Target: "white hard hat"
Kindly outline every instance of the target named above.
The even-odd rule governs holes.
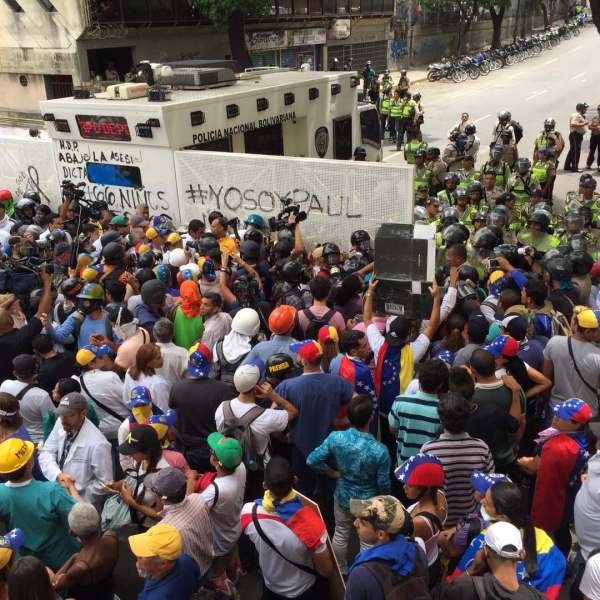
[[[177,248],[172,250],[169,254],[169,264],[173,267],[179,268],[186,263],[187,259],[186,255],[184,250],[180,248]]]
[[[254,337],[259,332],[260,322],[258,313],[253,308],[242,308],[233,318],[231,326],[232,330],[240,334]]]
[[[200,269],[199,265],[193,262],[189,262],[191,263],[184,264],[179,267],[179,271],[183,271],[187,270],[191,272],[197,277],[199,278],[201,269]]]

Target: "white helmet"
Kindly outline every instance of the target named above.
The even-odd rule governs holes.
[[[252,337],[256,336],[258,334],[260,326],[260,321],[258,313],[253,308],[241,308],[233,318],[231,326],[232,331],[234,331],[240,334]]]
[[[183,271],[187,270],[191,272],[197,277],[201,276],[200,275],[201,270],[198,264],[197,264],[193,262],[189,262],[191,263],[184,264],[179,267],[179,271]]]
[[[178,268],[185,264],[187,260],[187,258],[184,250],[180,248],[172,249],[169,255],[169,262],[170,266]]]

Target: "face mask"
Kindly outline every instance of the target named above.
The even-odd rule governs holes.
[[[148,417],[152,416],[152,408],[150,404],[146,406],[140,406],[132,408],[132,414],[137,422],[139,424],[143,424]]]

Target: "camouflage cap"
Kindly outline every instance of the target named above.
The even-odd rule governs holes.
[[[382,530],[391,534],[395,534],[401,531],[405,525],[406,517],[406,512],[400,501],[396,498],[390,495],[374,496],[367,500],[360,500],[354,499],[350,500],[350,511],[352,515],[358,518],[364,519],[372,523],[376,529]]]

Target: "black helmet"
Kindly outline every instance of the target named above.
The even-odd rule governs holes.
[[[572,252],[587,252],[588,241],[585,233],[579,233],[571,236],[568,241],[569,251]]]
[[[576,108],[577,111],[583,110],[585,111],[590,106],[586,103],[585,102],[581,103],[577,103]]]
[[[508,191],[501,194],[496,200],[496,204],[495,208],[499,207],[497,206],[502,206],[506,208],[506,203],[516,199],[516,198],[512,192]]]
[[[511,120],[511,116],[512,116],[510,112],[506,110],[503,110],[498,113],[498,119],[501,123],[505,123]]]
[[[201,255],[204,256],[208,255],[209,251],[213,249],[219,249],[219,244],[215,236],[211,234],[204,234],[198,241],[198,250]]]
[[[416,92],[413,96],[413,100],[417,101],[416,102],[420,101],[420,100],[422,96],[420,92]]]
[[[23,210],[30,209],[35,212],[36,205],[34,201],[30,199],[26,198],[20,198],[15,205],[15,212],[19,218],[24,218]]]
[[[479,275],[476,269],[472,266],[467,264],[462,264],[459,268],[458,280],[470,280],[477,285],[479,282]]]
[[[266,377],[275,379],[282,381],[297,374],[297,370],[294,364],[294,362],[291,356],[285,353],[277,353],[270,356],[265,363],[265,371]]]
[[[551,279],[555,281],[569,281],[573,274],[573,269],[569,257],[557,255],[559,256],[553,256],[543,262],[543,267],[548,273]]]
[[[455,141],[457,145],[465,145],[468,141],[468,137],[466,133],[461,132],[456,136]]]
[[[415,157],[423,157],[423,158],[427,156],[427,154],[426,150],[422,149],[418,149],[415,153]]]
[[[467,241],[469,237],[469,231],[464,225],[457,223],[448,226],[444,228],[442,232],[442,236],[447,246],[458,243],[461,244]]]
[[[530,169],[531,167],[531,163],[529,159],[525,157],[522,157],[517,159],[515,163],[515,167],[516,171],[520,172],[524,172]]]
[[[342,270],[345,275],[349,275],[355,273],[369,264],[367,258],[359,254],[355,254],[349,258],[344,262],[342,266]]]
[[[429,147],[427,150],[427,157],[430,158],[435,158],[440,156],[440,149],[436,147]]]
[[[333,266],[339,264],[341,260],[341,253],[340,249],[335,243],[328,242],[323,245],[323,250],[322,255],[326,262],[329,266]]]
[[[240,256],[245,260],[258,260],[260,253],[260,245],[253,241],[244,241],[240,246]]]
[[[109,265],[115,265],[120,263],[123,259],[125,255],[125,251],[123,246],[116,242],[110,242],[104,246],[101,253],[105,263]]]
[[[455,207],[447,206],[442,209],[440,216],[440,220],[443,227],[446,227],[454,223],[458,223],[460,219],[460,215],[458,211]]]
[[[366,149],[362,146],[357,146],[354,151],[354,158],[365,158],[367,155]]]
[[[544,209],[534,210],[530,215],[528,219],[528,223],[537,223],[541,225],[544,231],[548,231],[551,222],[552,216],[550,212]]]
[[[148,251],[143,253],[138,257],[137,264],[140,269],[153,269],[155,262],[155,258],[152,252]]]
[[[39,193],[34,191],[27,191],[23,193],[22,198],[31,200],[37,205],[41,204],[41,201]]]
[[[444,174],[444,182],[451,181],[457,184],[459,183],[460,179],[458,173],[451,171]]]
[[[360,246],[366,242],[368,242],[370,248],[370,243],[371,239],[369,233],[364,230],[356,230],[351,234],[350,241],[353,246]]]
[[[590,254],[585,251],[573,251],[570,255],[570,259],[572,267],[573,273],[576,276],[586,276],[590,272],[592,268],[594,263],[594,259]]]
[[[575,208],[567,212],[564,216],[564,221],[566,225],[573,224],[577,224],[582,229],[585,225],[586,220],[585,215],[580,208]]]
[[[477,249],[488,249],[490,250],[501,243],[502,239],[497,235],[497,229],[493,226],[486,226],[475,232],[473,240],[473,247]]]
[[[533,206],[534,207],[532,212],[535,212],[539,210],[545,210],[550,213],[552,213],[552,209],[551,205],[547,202],[540,202]]]
[[[161,281],[157,279],[145,281],[141,288],[141,296],[144,303],[149,306],[163,304],[167,290],[166,285]]]
[[[282,278],[285,282],[295,284],[300,283],[303,277],[304,271],[303,264],[296,260],[290,260],[285,262],[281,268],[281,274]]]
[[[596,189],[597,185],[597,181],[589,174],[586,174],[580,178],[580,180],[579,185],[583,187],[592,189]]]
[[[463,198],[467,199],[467,190],[463,188],[457,188],[453,193],[454,196],[457,201],[458,199],[459,198]]]
[[[485,210],[478,210],[475,214],[472,219],[473,223],[475,221],[482,221],[486,222],[488,217],[488,212]]]
[[[257,243],[260,247],[264,240],[263,235],[260,230],[252,228],[254,229],[247,229],[244,233],[244,241],[251,241]]]
[[[117,231],[108,231],[101,236],[100,241],[102,247],[104,247],[110,243],[120,242],[122,238],[121,234]]]
[[[502,257],[509,261],[515,267],[519,260],[518,247],[514,245],[508,244],[501,244],[495,247],[494,247],[490,256],[491,258]]]
[[[490,225],[498,227],[503,230],[507,226],[508,220],[507,214],[503,210],[498,210],[499,206],[496,206],[487,216],[487,225]]]
[[[475,134],[477,129],[475,125],[471,123],[470,123],[466,125],[464,129],[464,132],[467,136]]]
[[[60,291],[64,296],[69,297],[74,297],[80,292],[83,287],[84,283],[81,279],[75,278],[69,278],[62,282],[60,287]]]
[[[544,124],[544,130],[548,132],[552,131],[555,129],[556,123],[554,118],[549,117],[545,119]]]
[[[483,188],[482,184],[478,181],[471,181],[468,185],[466,189],[467,193],[469,194],[477,192],[482,193],[483,189]]]

